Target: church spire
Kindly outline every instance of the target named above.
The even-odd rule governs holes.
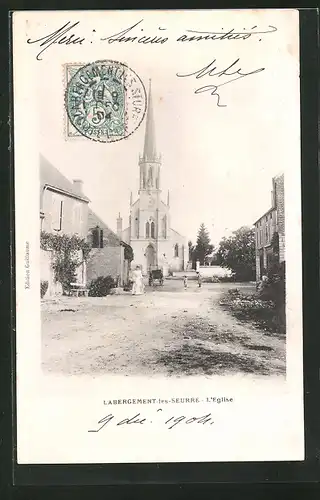
[[[155,129],[153,111],[152,101],[151,84],[151,78],[149,81],[149,86],[148,105],[146,121],[145,138],[144,144],[143,157],[144,161],[151,161],[149,162],[157,161],[156,147],[155,138]]]

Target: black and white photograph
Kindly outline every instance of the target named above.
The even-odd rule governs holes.
[[[15,134],[17,305],[17,373],[18,463],[108,463],[303,460],[302,323],[299,69],[299,24],[297,10],[247,11],[172,11],[46,12],[18,12],[13,19]]]
[[[247,207],[249,192],[241,183],[234,190],[232,170],[224,166],[230,180],[222,179],[218,194],[215,184],[215,172],[206,171],[195,187],[192,172],[197,173],[194,165],[181,177],[183,167],[179,168],[177,178],[171,173],[173,191],[170,203],[170,189],[162,185],[162,179],[171,179],[165,169],[177,169],[170,157],[170,147],[165,155],[157,144],[157,124],[153,101],[159,103],[159,95],[152,95],[152,85],[150,81],[148,93],[143,142],[140,148],[119,174],[112,173],[120,189],[100,182],[80,158],[76,165],[81,174],[91,177],[96,186],[90,190],[90,199],[85,192],[83,179],[69,179],[44,156],[40,156],[41,290],[43,369],[48,372],[75,375],[117,373],[125,375],[175,375],[179,376],[239,373],[273,376],[285,374],[285,241],[284,174],[270,176],[269,185],[263,182],[252,205]],[[128,200],[121,200],[122,194],[132,186],[125,180],[134,178],[134,172],[136,177]],[[95,196],[100,199],[98,215],[91,207]],[[238,207],[236,216],[227,211],[234,202]],[[104,198],[113,197],[113,208]],[[202,183],[210,185],[211,197]],[[198,199],[205,195],[207,207]],[[185,235],[175,229],[175,223],[184,231]],[[118,195],[120,212],[116,215]]]

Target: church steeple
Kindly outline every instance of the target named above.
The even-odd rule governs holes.
[[[139,158],[140,172],[140,190],[155,191],[160,192],[160,173],[161,157],[157,153],[156,148],[155,131],[155,127],[152,101],[151,80],[149,80],[149,91],[147,107],[146,123],[144,144],[143,155]]]
[[[156,147],[155,134],[155,128],[153,110],[152,100],[151,83],[151,78],[149,81],[149,86],[148,105],[146,121],[145,138],[144,142],[143,159],[144,161],[148,161],[150,162],[157,161]]]

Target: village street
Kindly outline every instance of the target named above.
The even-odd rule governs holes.
[[[238,373],[256,375],[283,375],[285,371],[285,340],[277,335],[264,333],[249,324],[237,321],[218,304],[224,291],[234,287],[250,292],[254,287],[243,284],[224,284],[204,283],[200,290],[195,281],[190,281],[188,290],[184,290],[181,280],[165,280],[164,287],[147,288],[145,296],[133,296],[129,293],[98,298],[92,297],[63,297],[59,299],[42,301],[42,349],[43,369],[48,373],[79,375],[121,374],[126,375],[171,375],[175,376],[190,375],[225,375]]]

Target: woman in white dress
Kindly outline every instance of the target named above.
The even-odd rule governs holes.
[[[132,287],[132,294],[135,295],[142,295],[144,292],[144,288],[143,277],[141,269],[138,265],[135,270],[132,273],[133,286]]]

